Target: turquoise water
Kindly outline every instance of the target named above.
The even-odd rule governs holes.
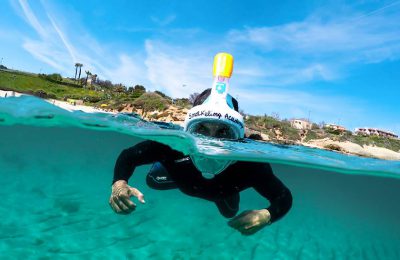
[[[150,259],[400,259],[400,166],[398,161],[386,161],[348,156],[326,151],[293,146],[289,147],[253,142],[246,143],[218,142],[193,138],[179,131],[159,129],[155,126],[126,117],[113,117],[109,115],[91,115],[79,112],[69,113],[33,97],[0,99],[0,167],[1,171],[0,230],[0,259],[38,258],[43,259],[65,258]],[[227,220],[220,215],[215,205],[207,201],[187,196],[176,190],[162,191],[151,190],[145,184],[144,179],[149,166],[139,167],[129,182],[143,192],[146,198],[146,204],[140,205],[132,215],[123,216],[113,213],[108,204],[114,163],[121,150],[137,143],[144,138],[153,139],[172,145],[179,150],[238,160],[270,161],[276,175],[291,189],[294,200],[293,208],[283,219],[249,237],[241,235],[227,225]],[[265,200],[251,189],[241,193],[240,211],[266,207]]]

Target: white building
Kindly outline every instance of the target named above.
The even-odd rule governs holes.
[[[291,126],[297,129],[305,130],[306,129],[311,129],[312,127],[312,123],[307,120],[303,119],[291,119],[290,122]]]
[[[365,127],[363,128],[357,128],[355,129],[355,133],[361,135],[373,135],[387,137],[397,138],[399,137],[395,134],[391,132],[375,128],[371,128]]]

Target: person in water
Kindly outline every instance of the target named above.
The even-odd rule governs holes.
[[[128,185],[128,181],[137,166],[154,163],[146,178],[147,185],[156,190],[178,189],[188,195],[204,199],[213,202],[224,217],[232,218],[227,224],[245,235],[250,235],[282,218],[290,209],[292,204],[292,196],[289,190],[273,173],[269,163],[220,160],[211,159],[197,155],[186,155],[166,145],[153,141],[144,141],[130,148],[123,150],[116,161],[111,196],[108,203],[117,214],[128,214],[136,210],[136,204],[131,201],[130,197],[135,196],[141,203],[145,203],[144,196],[138,189]],[[234,140],[244,138],[244,125],[242,116],[238,112],[238,102],[227,93],[222,100],[213,97],[222,93],[220,85],[213,89],[207,89],[197,97],[192,108],[186,117],[184,130],[190,133],[205,136],[211,138]],[[239,210],[240,192],[249,188],[253,188],[270,203],[269,207],[262,209],[247,210],[236,216]]]

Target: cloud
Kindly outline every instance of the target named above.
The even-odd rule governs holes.
[[[369,15],[348,17],[341,17],[338,15],[332,18],[323,18],[315,14],[303,21],[290,23],[277,26],[267,27],[249,27],[241,30],[235,29],[230,31],[227,38],[234,44],[245,44],[266,53],[277,53],[286,54],[296,58],[306,55],[307,59],[312,60],[325,60],[337,62],[351,63],[356,62],[371,62],[389,59],[398,59],[400,56],[400,27],[397,25],[400,18],[400,11],[395,9],[393,13],[380,12]]]
[[[164,27],[162,26],[166,26],[170,24],[176,19],[176,15],[169,15],[164,18],[160,18],[153,16],[150,17],[151,20],[158,25]]]
[[[28,23],[38,35],[40,39],[32,39],[27,37],[26,36],[22,47],[38,59],[62,72],[66,72],[68,65],[76,63],[76,56],[73,49],[64,35],[53,19],[47,13],[50,23],[45,23],[39,20],[38,18],[32,10],[27,1],[23,0],[19,0],[19,3],[25,18]]]
[[[25,16],[25,17],[30,25],[34,28],[36,32],[42,36],[43,38],[47,38],[48,37],[48,33],[47,32],[42,26],[32,11],[27,1],[28,0],[19,0],[19,3]]]
[[[140,68],[144,68],[143,62],[137,62],[145,59],[143,57],[139,57],[137,53],[129,55],[122,53],[115,55],[113,52],[111,55],[105,52],[102,45],[83,31],[77,32],[75,27],[75,33],[80,36],[71,41],[65,29],[54,18],[44,5],[42,6],[44,11],[38,15],[33,12],[27,1],[20,0],[19,4],[25,19],[34,30],[39,37],[35,39],[27,37],[24,38],[23,48],[29,52],[32,56],[54,68],[60,72],[67,75],[72,75],[75,62],[84,63],[83,71],[88,70],[102,77],[127,84],[144,84],[148,82],[145,78],[146,72]]]
[[[125,83],[129,82],[131,84],[138,84],[148,86],[148,79],[147,79],[145,66],[139,64],[134,60],[143,60],[143,57],[138,56],[136,59],[130,56],[125,54],[121,54],[118,59],[117,66],[110,68],[101,68],[106,77],[112,79],[114,83]]]
[[[75,51],[73,47],[69,42],[67,38],[57,25],[55,21],[53,20],[49,14],[47,14],[50,21],[54,29],[64,45],[68,52],[74,62],[77,62],[77,57],[76,59]]]
[[[205,50],[196,50],[171,46],[155,41],[147,40],[145,44],[146,54],[146,58],[145,62],[147,69],[147,75],[151,85],[155,88],[161,89],[174,97],[186,97],[190,94],[197,91],[198,92],[210,86],[212,80],[211,77],[211,72],[210,55],[204,55]]]

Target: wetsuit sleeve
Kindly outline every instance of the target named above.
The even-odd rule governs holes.
[[[252,176],[249,180],[251,182],[250,184],[256,191],[269,200],[270,205],[267,209],[271,215],[271,223],[276,221],[283,217],[290,209],[292,205],[292,196],[290,191],[273,173],[272,169],[270,165],[265,163],[260,164],[256,163],[256,169],[253,169]]]
[[[132,147],[124,150],[121,152],[117,160],[114,168],[114,172],[113,183],[119,180],[123,180],[128,181],[137,166],[148,164],[164,159],[173,154],[178,153],[166,145],[157,142],[151,141],[146,141],[139,143]]]

